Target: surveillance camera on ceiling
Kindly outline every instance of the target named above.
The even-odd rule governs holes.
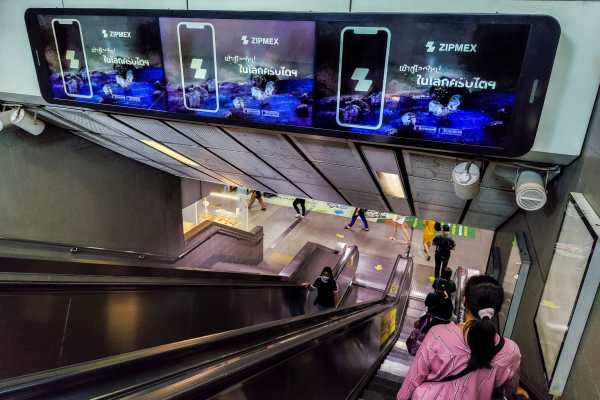
[[[0,115],[0,132],[6,128],[7,128],[13,125],[11,121],[11,117],[14,110],[6,110],[8,111],[1,112]]]
[[[464,200],[470,200],[474,198],[478,195],[480,188],[480,169],[474,162],[463,162],[455,166],[452,173],[452,179],[454,186],[455,194],[460,198]]]
[[[32,114],[21,108],[17,109],[13,111],[10,119],[11,123],[15,125],[29,133],[36,136],[41,134],[45,128],[45,123],[37,118],[37,116]]]
[[[524,170],[520,172],[515,185],[516,204],[522,209],[528,211],[535,211],[541,209],[546,204],[547,200],[544,178],[537,172],[529,170]]]

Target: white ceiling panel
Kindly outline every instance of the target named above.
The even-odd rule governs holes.
[[[516,211],[517,207],[515,200],[515,194],[511,191],[505,191],[481,187],[479,194],[472,202],[469,208],[469,213],[470,211],[506,217],[511,215]]]
[[[409,176],[409,180],[413,198],[415,202],[427,203],[442,206],[446,206],[454,208],[464,209],[465,201],[457,197],[454,191],[454,185],[450,182],[419,178],[420,177]]]
[[[364,165],[357,151],[347,142],[328,141],[309,138],[294,137],[293,140],[310,160],[317,162],[364,168]]]
[[[245,151],[245,149],[239,144],[217,127],[207,125],[203,125],[179,122],[165,121],[169,125],[180,131],[205,147],[239,151]]]
[[[403,151],[404,159],[408,175],[431,179],[451,181],[452,177],[452,171],[456,164],[463,161],[453,157],[434,156],[427,154],[409,151]]]
[[[281,135],[275,133],[244,128],[228,128],[223,128],[252,151],[257,154],[263,156],[271,156],[282,157],[287,159],[292,158],[303,159],[301,155],[297,153],[293,146]]]
[[[48,111],[48,106],[44,108],[30,109],[27,110],[33,113],[37,112],[40,117],[44,120],[54,125],[67,130],[81,130],[82,128],[73,124],[69,121],[62,117],[54,114]]]
[[[366,169],[326,163],[314,162],[315,166],[339,189],[347,189],[373,193],[379,193],[370,175]]]
[[[348,190],[341,189],[342,194],[348,199],[352,206],[370,209],[380,211],[389,211],[384,202],[381,196],[375,194],[362,192],[358,191]]]
[[[494,230],[507,219],[507,217],[501,216],[492,215],[469,211],[465,217],[463,224],[466,225],[484,229]]]
[[[148,137],[135,130],[104,113],[96,112],[92,114],[91,113],[90,118],[102,125],[106,126],[113,132],[139,140],[147,140]]]
[[[299,185],[304,183],[313,185],[322,186],[330,186],[324,178],[316,172],[312,168],[308,170],[289,168],[277,168],[277,171],[287,178],[289,180]]]
[[[218,149],[210,149],[215,153],[249,175],[278,179],[282,179],[282,176],[263,162],[261,160],[251,153]]]
[[[191,146],[196,146],[198,145],[170,127],[158,120],[145,118],[121,115],[112,115],[114,117],[135,129],[151,137],[157,141],[164,143],[175,144],[181,144]]]
[[[237,174],[223,173],[222,175],[226,178],[235,183],[236,185],[247,188],[262,191],[271,192],[271,190],[250,177],[241,174]]]
[[[105,137],[92,133],[79,131],[70,131],[73,133],[90,141],[117,153],[129,158],[137,160],[148,159],[137,152],[131,151],[131,150],[120,145],[116,144],[112,141],[110,141]]]
[[[210,170],[219,171],[237,174],[241,173],[239,170],[214,155],[204,148],[184,145],[172,144],[167,145],[174,150],[186,156],[202,165]]]
[[[305,194],[296,187],[287,181],[279,179],[271,179],[263,177],[257,177],[258,180],[273,189],[276,193],[289,195],[306,198],[306,194]]]
[[[302,189],[302,190],[308,194],[311,198],[337,204],[346,204],[347,202],[333,189],[329,186],[325,186],[315,185],[304,183],[298,184]]]
[[[438,221],[453,223],[458,223],[462,210],[430,204],[425,203],[415,202],[415,210],[418,217],[424,219],[434,219]]]
[[[368,146],[361,146],[361,149],[372,171],[377,172],[384,172],[396,174],[400,174],[396,157],[395,151],[387,148]]]
[[[273,167],[277,169],[282,168],[290,168],[299,169],[303,170],[310,171],[318,175],[318,174],[314,169],[308,162],[301,158],[291,158],[287,156],[283,155],[259,155],[263,160]]]
[[[125,134],[116,129],[112,129],[104,124],[97,121],[95,117],[101,118],[104,114],[97,112],[89,111],[69,110],[61,108],[47,107],[47,109],[56,114],[59,115],[66,120],[81,127],[86,130],[96,133],[114,136],[125,136]]]

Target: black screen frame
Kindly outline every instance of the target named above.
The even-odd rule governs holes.
[[[44,100],[50,104],[79,107],[119,114],[135,112],[136,115],[175,120],[200,122],[220,126],[245,127],[306,134],[316,136],[348,139],[360,142],[431,149],[470,154],[506,157],[517,157],[525,154],[533,147],[550,78],[561,30],[558,21],[549,15],[475,14],[412,14],[390,13],[317,13],[295,12],[255,12],[184,10],[84,9],[68,8],[30,8],[25,11],[25,21],[41,93]],[[362,23],[376,21],[380,26],[401,19],[408,23],[429,23],[442,22],[446,23],[499,24],[527,24],[531,27],[516,91],[516,102],[508,130],[512,138],[506,147],[451,143],[433,140],[375,135],[312,127],[291,126],[223,119],[219,120],[209,117],[104,104],[78,102],[74,100],[53,99],[46,67],[42,62],[44,56],[38,52],[40,48],[38,15],[74,16],[79,15],[106,16],[130,16],[190,18],[286,20],[315,21],[317,25],[324,22]],[[315,46],[315,66],[319,63]],[[318,41],[318,31],[314,38]]]

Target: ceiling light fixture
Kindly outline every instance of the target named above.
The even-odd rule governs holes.
[[[176,160],[189,166],[195,167],[199,167],[199,164],[194,161],[171,149],[156,141],[147,139],[148,140],[142,140],[143,143],[163,153]]]
[[[397,174],[377,171],[376,174],[379,182],[383,190],[384,194],[394,197],[399,198],[405,198],[405,193],[401,181],[400,176]]]

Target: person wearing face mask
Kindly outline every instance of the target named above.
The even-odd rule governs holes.
[[[333,276],[333,272],[331,268],[327,266],[328,267],[324,267],[319,277],[315,280],[313,284],[309,286],[309,290],[317,289],[317,296],[314,302],[319,311],[323,311],[327,309],[335,307],[335,296],[338,291],[337,285]]]
[[[400,390],[397,395],[397,400],[427,400],[455,398],[458,392],[462,400],[489,400],[499,398],[513,399],[517,396],[527,399],[527,393],[518,387],[521,356],[518,345],[510,339],[505,339],[498,334],[494,318],[501,308],[504,298],[504,290],[493,277],[483,275],[470,278],[466,284],[465,291],[466,323],[458,325],[452,322],[435,326],[430,329],[418,350]]]

